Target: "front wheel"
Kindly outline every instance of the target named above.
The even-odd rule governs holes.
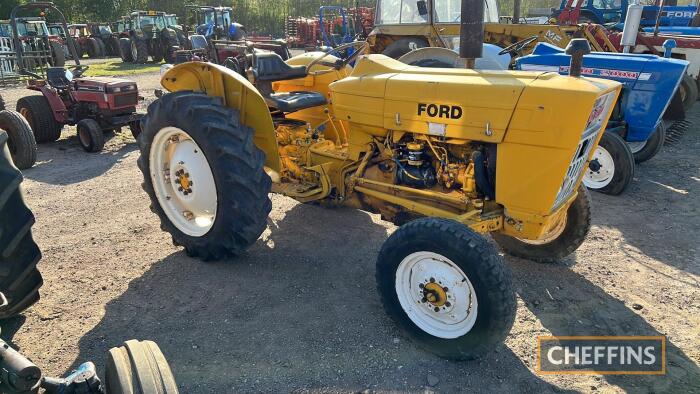
[[[598,146],[595,151],[588,168],[585,172],[583,179],[585,186],[592,190],[611,195],[619,195],[626,189],[633,179],[635,168],[635,163],[633,155],[627,143],[617,134],[610,132],[605,132],[602,137]]]
[[[435,218],[420,218],[402,226],[384,243],[376,263],[376,279],[383,306],[393,320],[416,342],[427,350],[442,357],[459,360],[476,358],[492,350],[504,340],[513,325],[516,309],[515,295],[512,286],[510,271],[496,251],[484,238],[467,227],[455,221]]]
[[[666,136],[666,128],[662,120],[659,125],[649,137],[648,140],[636,142],[628,142],[628,146],[633,154],[636,163],[640,163],[648,160],[655,156],[661,149],[664,143]]]
[[[268,194],[271,189],[271,180],[264,170],[264,153],[253,144],[254,131],[240,122],[238,111],[223,106],[220,99],[189,91],[183,91],[164,95],[149,106],[148,112],[142,120],[142,131],[138,139],[141,155],[137,163],[144,176],[143,187],[151,199],[151,210],[159,216],[163,229],[172,235],[174,244],[184,246],[187,253],[205,260],[217,260],[241,253],[254,243],[266,228],[271,205]]]
[[[679,88],[681,95],[684,111],[685,109],[686,114],[692,107],[698,99],[698,86],[696,80],[691,76],[685,73],[680,84]]]
[[[96,153],[102,150],[105,143],[105,138],[103,130],[95,120],[91,119],[84,119],[77,123],[77,134],[80,144],[86,152]]]
[[[492,236],[505,252],[514,256],[542,263],[552,263],[562,260],[574,252],[584,241],[590,229],[591,222],[590,203],[590,195],[582,184],[578,190],[578,196],[569,207],[564,215],[544,234],[540,240],[529,240],[521,239],[500,233],[493,233]]]
[[[34,135],[30,126],[24,117],[18,112],[5,110],[0,110],[0,130],[5,130],[9,136],[8,143],[8,147],[14,164],[21,170],[30,168],[35,164],[37,155],[37,147]]]

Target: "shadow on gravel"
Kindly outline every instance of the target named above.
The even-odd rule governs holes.
[[[33,167],[22,172],[25,177],[35,181],[57,185],[68,185],[84,181],[102,175],[129,154],[138,150],[137,144],[132,140],[128,140],[124,133],[128,133],[128,129],[119,133],[105,133],[107,141],[103,151],[96,153],[87,153],[80,145],[76,136],[72,135],[68,138],[63,138],[53,143],[38,145],[38,151],[37,164]],[[114,142],[120,143],[119,147],[110,146]],[[63,131],[65,136],[67,131]]]
[[[579,274],[562,265],[543,265],[518,258],[510,258],[518,293],[529,309],[554,336],[576,335],[581,336],[646,335],[650,336],[663,335],[647,322],[644,317],[629,308],[622,302],[595,285]],[[667,339],[667,374],[658,376],[624,375],[606,375],[602,378],[611,384],[619,386],[626,392],[686,392],[700,382],[700,369],[684,352]],[[533,343],[537,339],[533,335]]]
[[[480,361],[457,363],[444,360],[418,349],[401,334],[382,309],[375,286],[374,265],[380,247],[387,237],[387,228],[372,221],[367,213],[350,209],[328,209],[307,205],[296,205],[279,221],[270,223],[271,233],[256,243],[247,254],[231,261],[216,263],[203,263],[189,258],[182,252],[175,253],[155,264],[141,277],[131,282],[126,292],[106,305],[103,320],[79,341],[80,352],[73,367],[85,360],[94,360],[103,371],[105,352],[128,338],[152,339],[159,343],[171,366],[183,393],[228,392],[285,392],[308,389],[339,392],[355,392],[366,389],[412,391],[423,390],[430,380],[434,390],[442,392],[475,391],[518,392],[563,392],[534,375],[513,351],[503,346]]]

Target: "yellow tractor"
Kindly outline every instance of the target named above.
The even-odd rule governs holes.
[[[490,233],[507,253],[545,263],[564,259],[581,245],[590,227],[589,196],[581,184],[582,175],[601,136],[621,86],[617,82],[559,75],[555,73],[412,67],[383,55],[364,55],[368,44],[358,41],[335,48],[333,53],[311,52],[283,61],[276,53],[256,54],[247,78],[216,64],[193,62],[177,65],[163,75],[161,83],[168,92],[150,105],[138,139],[141,153],[138,163],[144,177],[143,186],[164,229],[187,254],[208,261],[237,255],[252,245],[266,228],[271,203],[268,192],[280,193],[304,203],[319,202],[348,206],[379,214],[400,226],[385,242],[376,261],[376,282],[386,311],[418,344],[443,357],[465,359],[480,356],[504,340],[513,324],[516,306],[509,268],[483,234]]]

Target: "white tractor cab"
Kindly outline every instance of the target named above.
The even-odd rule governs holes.
[[[379,52],[408,64],[424,67],[461,67],[458,53],[460,41],[459,24],[461,17],[461,0],[378,0],[375,17],[375,26],[368,39],[371,46],[380,50],[371,52]],[[500,46],[484,43],[483,48],[483,57],[476,60],[476,69],[489,70],[507,70],[511,61],[511,51],[504,51]],[[484,23],[497,23],[499,19],[497,0],[484,0]]]

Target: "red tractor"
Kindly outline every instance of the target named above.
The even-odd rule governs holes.
[[[89,67],[77,64],[71,71],[61,67],[50,67],[47,71],[47,78],[43,79],[38,75],[26,71],[22,73],[29,76],[28,89],[41,92],[41,96],[35,95],[23,97],[17,101],[17,111],[27,119],[34,132],[37,143],[56,141],[60,136],[63,125],[77,125],[77,132],[81,146],[88,152],[97,152],[102,150],[105,142],[104,131],[119,129],[124,126],[129,126],[135,138],[139,133],[141,115],[135,111],[140,97],[136,83],[128,80],[102,77],[82,77],[83,72]]]

